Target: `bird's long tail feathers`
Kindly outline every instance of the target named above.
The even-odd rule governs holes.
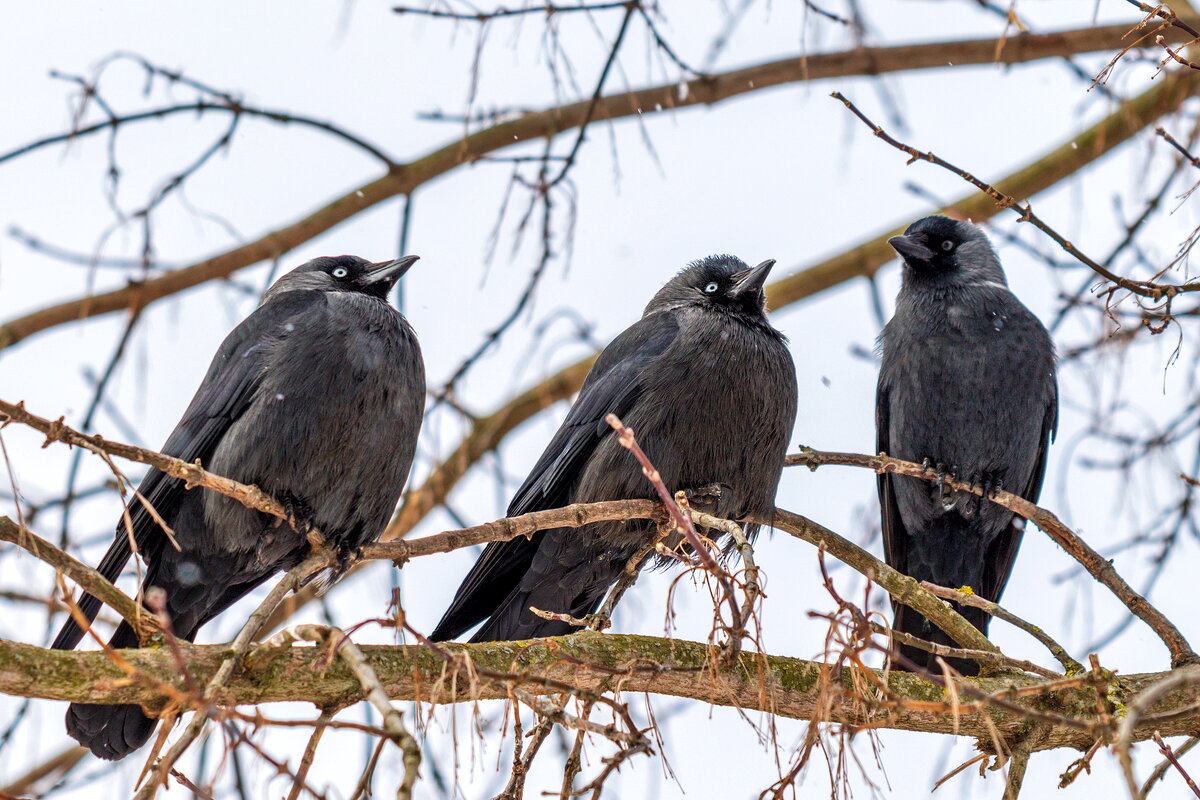
[[[109,705],[74,703],[69,706],[66,716],[67,732],[98,757],[109,760],[119,760],[143,746],[153,733],[158,721],[146,715],[138,705]],[[242,583],[229,585],[215,598],[207,597],[205,593],[189,595],[178,591],[169,597],[168,607],[175,636],[186,641],[194,641],[200,628],[267,579],[265,575]],[[115,631],[109,643],[112,648],[131,648],[140,646],[138,638],[131,625],[123,621]],[[162,583],[162,576],[151,570],[146,579],[148,586]],[[169,602],[172,597],[181,607]]]
[[[530,597],[530,593],[519,588],[513,591],[471,638],[470,642],[516,641],[526,639],[565,635],[576,632],[579,628],[563,621],[543,619],[529,610],[530,606],[550,606],[546,610],[564,613],[579,618],[595,612],[603,600],[608,588],[619,576],[623,563],[614,562],[617,566],[612,581],[591,586],[577,597],[554,602],[547,599],[536,600]]]
[[[543,619],[533,614],[529,609],[531,603],[528,593],[518,591],[511,595],[484,623],[468,641],[473,642],[514,641],[533,638],[567,635],[579,629],[563,621]],[[603,598],[603,594],[591,604],[591,609],[584,613],[592,613]]]
[[[128,537],[120,530],[117,536],[97,568],[98,572],[111,582],[116,581],[132,554]],[[71,617],[65,623],[51,645],[52,649],[68,650],[73,649],[78,645],[84,634],[84,629]],[[84,593],[78,600],[78,607],[89,623],[95,620],[102,603],[92,595]],[[131,645],[136,646],[136,637]]]
[[[68,734],[90,749],[93,754],[102,759],[115,760],[121,759],[144,745],[154,731],[157,721],[149,717],[136,705],[109,705],[73,703],[69,706],[66,716],[66,726]],[[138,647],[138,636],[127,622],[121,622],[109,643],[114,648]]]
[[[896,605],[893,629],[913,635],[925,641],[950,647],[960,647],[947,634],[913,609],[902,605]],[[897,649],[902,656],[912,663],[937,675],[943,674],[934,654],[912,646],[900,645]],[[980,609],[962,606],[957,606],[959,613],[986,635],[990,617]],[[949,658],[945,661],[961,674],[967,676],[977,675],[979,670],[978,663],[967,659]],[[894,659],[892,665],[893,669],[909,671],[908,666]]]

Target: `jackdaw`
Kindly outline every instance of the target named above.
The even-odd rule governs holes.
[[[655,490],[605,421],[606,414],[617,414],[633,431],[670,491],[708,489],[711,514],[736,519],[771,511],[797,409],[795,368],[783,335],[771,326],[765,314],[764,283],[775,261],[769,260],[752,269],[735,257],[724,255],[705,258],[686,267],[655,295],[639,320],[618,336],[599,356],[568,415],[508,507],[509,516],[585,502],[656,497]],[[652,539],[654,525],[644,519],[591,524],[579,529],[558,529],[488,545],[430,638],[452,639],[487,618],[471,641],[513,640],[566,634],[576,629],[566,622],[541,619],[529,607],[581,617],[594,612],[637,550]]]
[[[880,335],[882,363],[877,392],[877,450],[898,458],[926,464],[991,491],[1003,488],[1036,503],[1045,474],[1047,449],[1055,433],[1058,407],[1054,348],[1046,328],[1010,291],[997,256],[986,236],[971,223],[934,215],[918,221],[888,242],[901,256],[905,267],[895,313]],[[1026,521],[999,505],[973,494],[950,490],[942,483],[883,473],[877,478],[887,563],[913,578],[955,588],[966,587],[986,599],[998,601],[1012,570]],[[895,629],[934,643],[955,646],[951,638],[911,608],[895,603]],[[938,669],[931,653],[909,646],[900,646],[899,652],[920,667]],[[959,605],[958,611],[986,635],[989,616],[981,610]],[[963,659],[948,660],[962,674],[977,674],[977,664]]]
[[[128,504],[129,524],[118,522],[115,539],[97,570],[114,581],[131,556],[131,537],[147,567],[142,588],[161,587],[175,636],[192,642],[200,627],[276,573],[297,566],[310,551],[305,533],[315,526],[338,552],[337,578],[357,549],[379,537],[398,501],[410,469],[423,414],[425,390],[424,366],[415,331],[387,299],[388,292],[418,257],[373,264],[355,256],[319,257],[282,276],[267,291],[260,306],[225,338],[200,387],[161,451],[191,463],[197,459],[210,471],[258,487],[287,506],[297,522],[296,527],[206,489],[187,490],[182,482],[152,468],[137,489],[171,530],[168,535],[137,498]],[[67,732],[99,757],[116,761],[145,744],[157,724],[138,705],[71,704],[66,715]],[[84,631],[73,621],[66,622],[52,646],[69,650],[79,643]],[[109,642],[115,648],[139,646],[138,636],[127,622],[122,622]],[[96,616],[101,602],[86,593],[78,604],[90,622]]]

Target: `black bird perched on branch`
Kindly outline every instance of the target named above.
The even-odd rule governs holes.
[[[766,319],[763,287],[774,260],[752,268],[732,256],[713,256],[691,264],[664,286],[649,303],[642,317],[601,352],[570,412],[510,504],[509,516],[585,502],[656,497],[653,487],[605,421],[606,414],[616,414],[638,434],[638,440],[670,490],[720,487],[710,512],[733,519],[771,512],[796,411],[797,389],[794,366],[784,338]],[[568,623],[541,619],[529,607],[581,617],[593,612],[638,550],[652,539],[653,524],[643,520],[594,523],[578,530],[560,529],[488,545],[430,638],[438,641],[456,637],[487,617],[472,641],[511,640],[565,634],[575,629]]]
[[[193,400],[161,451],[189,462],[199,459],[209,471],[258,487],[287,506],[297,521],[296,527],[206,489],[187,490],[182,482],[152,468],[137,490],[170,529],[168,534],[136,498],[128,504],[129,523],[118,522],[115,540],[97,570],[111,581],[116,579],[131,556],[131,538],[147,566],[143,587],[161,587],[174,634],[191,642],[199,628],[277,572],[297,566],[310,551],[305,533],[315,527],[339,553],[338,577],[354,551],[379,537],[398,501],[410,469],[423,414],[425,390],[424,366],[416,335],[404,317],[386,301],[388,292],[417,259],[415,255],[376,265],[351,255],[312,260],[278,279],[265,294],[262,304],[225,339]],[[67,732],[102,759],[121,759],[144,744],[157,724],[136,705],[74,704],[67,710]],[[64,625],[52,647],[69,650],[78,644],[84,632],[72,619]],[[139,638],[128,622],[122,622],[109,642],[114,647],[137,647]],[[78,604],[89,621],[94,620],[101,602],[86,593]]]
[[[1045,474],[1047,450],[1057,425],[1057,394],[1054,347],[1045,327],[1010,291],[998,257],[984,234],[971,223],[933,215],[913,223],[904,234],[888,240],[904,261],[903,281],[894,315],[881,334],[882,365],[877,390],[877,450],[898,458],[928,464],[991,491],[1003,488],[1036,503]],[[878,478],[886,562],[916,579],[954,588],[967,587],[986,599],[998,601],[1013,567],[1026,521],[1003,507],[977,495],[946,489],[944,483],[882,473]],[[955,646],[951,638],[911,608],[896,604],[894,628],[934,643]],[[909,646],[900,646],[900,653],[920,666],[938,670],[931,653]],[[962,606],[957,609],[985,635],[990,617],[980,609]],[[977,674],[977,664],[963,659],[948,660],[962,674]]]

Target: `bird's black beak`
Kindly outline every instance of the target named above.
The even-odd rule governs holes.
[[[363,274],[360,280],[364,286],[375,286],[381,283],[389,289],[398,281],[420,257],[415,255],[409,255],[393,261],[372,264],[370,269]]]
[[[772,259],[768,259],[755,267],[742,273],[738,278],[730,291],[730,295],[736,297],[748,293],[760,291],[764,285],[770,272],[776,261]]]
[[[930,262],[936,253],[910,235],[900,235],[889,238],[888,243],[906,260],[911,260],[921,262]]]

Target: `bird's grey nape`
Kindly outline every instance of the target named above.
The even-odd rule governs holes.
[[[326,273],[319,271],[304,271],[294,270],[278,278],[264,294],[260,303],[264,304],[286,292],[311,290],[316,291],[327,291],[332,289],[333,279]]]
[[[987,237],[965,241],[959,245],[957,259],[961,278],[960,283],[964,285],[995,286],[1008,289],[1007,278],[995,249]]]

